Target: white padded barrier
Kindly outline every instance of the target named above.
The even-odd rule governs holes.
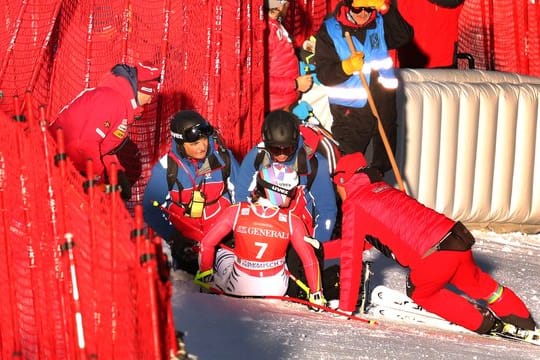
[[[401,86],[398,92],[398,143],[396,157],[408,193],[426,205],[462,222],[489,225],[499,224],[540,227],[540,78],[497,72],[478,70],[427,69],[400,69]]]

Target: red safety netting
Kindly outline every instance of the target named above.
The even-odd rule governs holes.
[[[163,359],[177,350],[176,340],[170,305],[171,286],[168,280],[159,276],[158,269],[164,269],[159,253],[161,244],[150,240],[143,233],[142,213],[139,206],[135,219],[129,214],[117,191],[106,194],[80,176],[56,145],[45,127],[44,109],[40,108],[40,116],[30,111],[11,117],[0,111],[0,131],[4,140],[0,146],[0,291],[0,359],[15,357],[27,359],[61,359],[106,358]],[[32,97],[27,93],[26,104],[34,103]]]
[[[459,51],[472,54],[475,60],[475,68],[519,73],[526,75],[540,76],[540,3],[534,1],[524,0],[509,1],[499,0],[471,0],[464,3],[459,22]]]
[[[171,344],[167,314],[158,310],[167,305],[170,289],[159,282],[152,267],[139,263],[140,248],[128,238],[134,226],[132,216],[141,199],[152,164],[168,149],[170,141],[168,130],[170,116],[180,109],[196,109],[221,131],[226,143],[240,159],[260,138],[260,130],[265,108],[264,12],[261,0],[201,0],[197,1],[151,0],[4,0],[0,9],[0,16],[4,20],[0,26],[0,110],[4,140],[0,148],[0,203],[3,237],[0,243],[0,284],[2,293],[0,311],[2,357],[19,348],[31,359],[36,352],[47,358],[72,358],[78,349],[68,251],[58,249],[66,243],[65,232],[71,232],[76,245],[74,253],[81,296],[79,306],[85,316],[86,351],[99,353],[101,358],[127,357],[130,352],[154,351],[153,356]],[[43,113],[43,122],[52,120],[61,108],[85,88],[96,86],[104,74],[117,62],[132,62],[150,59],[160,67],[163,79],[159,97],[146,107],[143,117],[129,131],[134,144],[124,152],[123,164],[139,178],[129,204],[130,214],[123,207],[113,210],[106,195],[100,195],[93,203],[82,191],[82,178],[72,170],[63,178],[50,160],[54,150],[54,140],[40,132],[39,126],[12,122],[12,116],[24,113],[32,119]],[[507,71],[540,76],[540,5],[535,1],[471,0],[465,2],[460,19],[460,51],[473,54],[477,68]],[[318,30],[326,14],[334,8],[338,0],[299,0],[290,2],[289,16],[284,21],[297,46]],[[102,342],[93,337],[98,327],[107,337]],[[143,320],[136,315],[142,309],[154,315]],[[154,293],[139,291],[148,287],[148,281],[156,287]],[[150,330],[152,335],[140,336]]]

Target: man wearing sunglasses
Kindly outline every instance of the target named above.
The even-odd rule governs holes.
[[[288,208],[302,220],[306,229],[307,238],[316,250],[317,255],[322,266],[323,257],[322,248],[319,242],[327,242],[332,236],[337,214],[336,196],[330,176],[328,161],[322,153],[308,146],[299,130],[299,119],[291,113],[283,110],[277,110],[269,112],[264,120],[262,129],[263,141],[251,149],[243,159],[235,187],[237,201],[250,201],[252,193],[256,186],[256,179],[258,171],[267,166],[277,163],[290,166],[298,173],[300,183],[295,197]],[[291,273],[298,278],[304,279],[300,258],[294,251],[290,251],[287,256],[287,264]],[[298,297],[306,297],[294,283],[290,283],[288,295]]]
[[[309,234],[322,242],[330,240],[336,219],[337,209],[334,189],[331,181],[327,159],[320,153],[307,147],[299,131],[299,121],[292,113],[282,110],[275,110],[267,114],[263,123],[263,141],[251,149],[243,159],[235,187],[237,201],[248,201],[256,184],[256,174],[263,167],[276,162],[291,166],[298,174],[300,179],[299,192],[290,208],[305,222]]]
[[[153,166],[149,182],[144,192],[143,201],[144,218],[150,227],[170,245],[174,267],[194,275],[198,268],[198,256],[199,242],[208,231],[216,217],[234,201],[233,185],[238,173],[239,166],[231,151],[226,149],[212,126],[197,111],[185,110],[179,112],[172,117],[170,126],[172,141],[171,149]]]
[[[359,74],[364,74],[392,150],[395,151],[396,141],[396,90],[398,83],[394,73],[393,62],[388,50],[400,47],[410,41],[413,35],[412,27],[402,18],[394,4],[390,4],[390,0],[345,0],[338,3],[332,16],[325,21],[316,36],[316,48],[313,60],[317,77],[326,88],[329,99],[333,122],[331,130],[343,154],[358,152],[364,153],[371,141],[373,147],[371,165],[384,173],[392,168],[378,129],[377,121],[368,103],[368,89],[364,88]],[[350,35],[356,52],[352,54],[345,35],[347,31]]]

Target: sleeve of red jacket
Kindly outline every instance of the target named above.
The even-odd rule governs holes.
[[[117,164],[117,170],[125,171],[114,152],[125,141],[128,135],[129,126],[133,123],[133,120],[127,112],[125,107],[121,106],[123,99],[118,97],[112,101],[116,103],[109,103],[108,106],[104,106],[102,111],[101,118],[104,119],[109,119],[110,124],[108,128],[104,128],[102,124],[96,124],[97,127],[104,131],[105,135],[100,144],[100,149],[101,161],[107,170],[110,168],[110,164],[114,162]]]
[[[292,43],[291,43],[289,48],[284,45],[284,40],[280,40],[277,35],[276,30],[273,25],[271,25],[268,39],[269,63],[269,85],[271,88],[270,93],[275,94],[285,94],[296,91],[296,78],[299,74],[299,67]]]
[[[340,257],[340,291],[339,306],[342,311],[354,311],[357,303],[360,286],[362,267],[365,233],[362,228],[362,217],[361,210],[351,202],[354,199],[347,199],[343,205],[343,220]]]
[[[302,262],[310,291],[313,293],[321,290],[321,279],[318,261],[312,246],[303,239],[306,234],[302,220],[291,213],[291,243]]]
[[[239,204],[232,205],[223,211],[216,220],[208,233],[206,233],[200,244],[199,263],[199,268],[201,272],[209,270],[213,267],[216,247],[227,234],[232,230],[238,209],[240,208]]]

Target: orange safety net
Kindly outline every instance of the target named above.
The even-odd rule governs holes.
[[[158,269],[160,243],[155,243],[144,236],[141,210],[135,219],[128,213],[117,191],[106,194],[86,182],[87,190],[83,191],[84,180],[55,146],[55,142],[43,126],[46,122],[42,108],[39,122],[31,112],[13,117],[0,112],[0,130],[3,140],[0,146],[0,289],[0,358],[47,359],[117,358],[132,359],[164,359],[177,350],[171,311],[171,286],[166,276],[160,277]],[[33,100],[27,95],[27,105]]]

